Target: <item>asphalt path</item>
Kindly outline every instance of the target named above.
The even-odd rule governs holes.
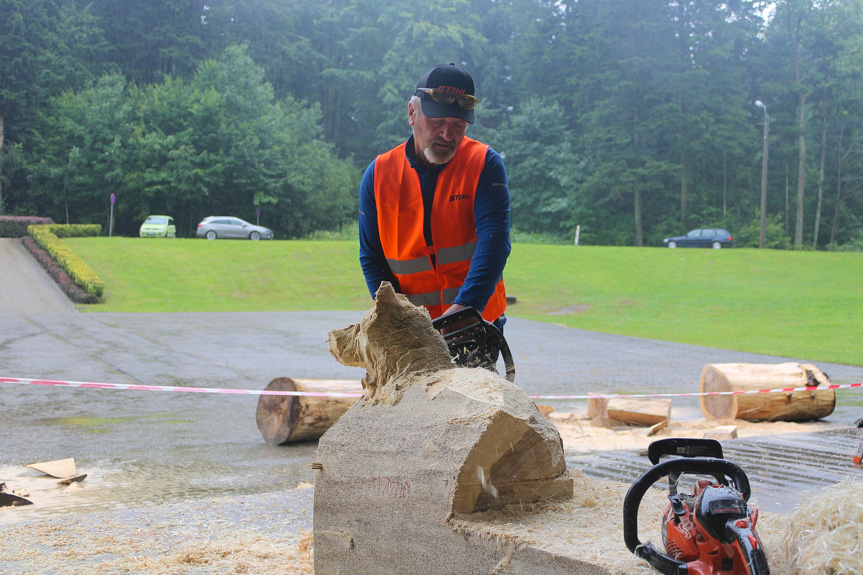
[[[74,457],[80,471],[88,474],[85,487],[72,495],[53,498],[48,505],[17,508],[14,516],[0,510],[0,524],[89,511],[124,510],[229,496],[260,496],[287,491],[314,478],[310,465],[317,444],[284,447],[266,446],[255,424],[257,396],[149,391],[133,391],[28,385],[7,382],[0,385],[0,481],[25,481],[37,474],[25,464]],[[365,370],[342,366],[327,352],[328,331],[358,322],[363,312],[160,313],[154,314],[80,312],[66,302],[56,303],[52,280],[18,247],[0,239],[0,378],[43,379],[67,381],[261,390],[275,377],[360,380]],[[505,331],[516,361],[516,382],[530,395],[582,395],[588,393],[697,393],[702,369],[706,363],[808,361],[598,333],[520,319],[515,304]],[[838,384],[863,381],[863,368],[813,361]],[[672,419],[701,418],[697,398],[674,398]],[[584,410],[584,399],[538,400],[560,411]],[[860,413],[839,407],[830,419],[851,425]]]

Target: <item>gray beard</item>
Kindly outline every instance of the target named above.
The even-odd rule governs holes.
[[[438,150],[433,147],[434,141],[425,148],[424,153],[428,161],[434,164],[444,164],[452,160],[455,154],[455,150],[448,150],[444,151]]]

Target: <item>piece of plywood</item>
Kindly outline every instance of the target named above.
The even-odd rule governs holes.
[[[26,466],[56,478],[64,478],[77,475],[74,458],[68,458],[64,459],[28,464]]]

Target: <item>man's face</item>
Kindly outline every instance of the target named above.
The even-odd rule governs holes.
[[[409,102],[409,125],[413,128],[416,156],[428,164],[443,164],[451,160],[454,156],[463,139],[468,125],[466,121],[452,117],[429,118],[425,116],[419,108]]]

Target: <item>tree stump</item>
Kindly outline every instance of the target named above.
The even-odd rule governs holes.
[[[256,416],[257,425],[264,439],[268,444],[283,445],[319,439],[359,398],[352,397],[270,395],[260,395],[258,402]],[[360,381],[294,379],[287,377],[280,377],[272,380],[264,391],[287,391],[294,392],[362,394],[363,389]]]
[[[819,419],[830,415],[835,407],[835,392],[832,388],[802,391],[705,396],[701,396],[701,409],[707,419],[740,419],[752,421],[807,421]],[[813,365],[788,362],[779,364],[747,364],[743,363],[707,364],[702,371],[700,387],[700,392],[754,391],[768,389],[785,389],[826,385],[831,384],[826,375]]]
[[[477,541],[456,532],[449,522],[455,517],[522,503],[527,511],[537,501],[572,498],[572,480],[567,474],[561,439],[554,425],[544,418],[524,391],[494,372],[481,368],[454,368],[445,341],[432,326],[427,310],[415,307],[385,282],[378,291],[374,309],[366,313],[360,324],[330,333],[330,350],[342,364],[366,367],[365,395],[320,438],[315,464],[314,525],[315,573],[324,574],[492,572],[506,553],[497,542]],[[574,569],[575,562],[559,562],[570,573],[590,573]],[[512,562],[518,562],[521,551],[512,551]]]

